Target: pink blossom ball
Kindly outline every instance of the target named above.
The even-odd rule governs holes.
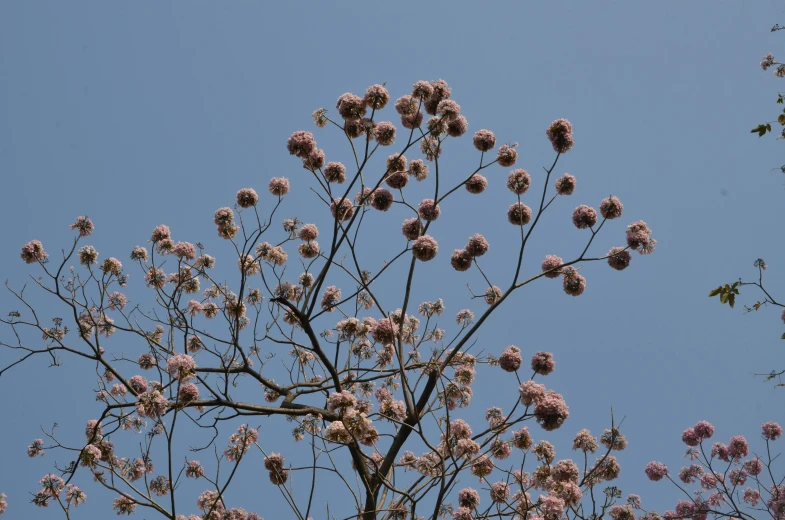
[[[514,165],[517,160],[518,154],[516,149],[517,143],[511,145],[502,145],[499,149],[497,155],[497,163],[503,167],[509,167]]]
[[[494,148],[496,141],[495,136],[492,131],[486,129],[482,129],[477,131],[474,135],[473,139],[473,143],[476,149],[482,152],[488,151]]]
[[[608,253],[608,265],[614,269],[621,271],[625,269],[629,266],[631,259],[631,254],[625,248],[619,247],[613,247]]]
[[[251,188],[243,188],[237,192],[237,203],[240,207],[245,208],[251,207],[256,205],[258,201],[258,196],[256,192]]]
[[[473,257],[478,257],[483,256],[487,252],[489,248],[489,244],[485,238],[480,234],[475,234],[470,238],[468,243],[465,249]]]
[[[396,135],[396,127],[390,122],[379,122],[374,129],[374,137],[381,146],[388,146],[394,143]]]
[[[523,169],[516,169],[511,171],[508,177],[507,186],[509,190],[518,195],[522,195],[529,189],[531,182],[531,178],[528,172]]]
[[[423,228],[421,223],[418,218],[412,218],[404,221],[402,227],[402,232],[405,237],[410,240],[415,240],[419,237],[421,233]]]
[[[570,195],[573,193],[576,186],[576,178],[570,174],[566,173],[556,181],[555,186],[557,194],[562,195]]]
[[[580,275],[576,269],[571,266],[569,266],[562,269],[563,279],[563,289],[568,295],[575,296],[580,296],[585,291],[586,285],[586,281],[584,277]]]
[[[575,210],[572,217],[573,224],[579,229],[585,229],[593,227],[597,221],[597,212],[592,208],[585,205],[580,205]]]
[[[600,205],[600,214],[605,218],[610,220],[611,219],[619,218],[622,214],[623,210],[623,205],[617,197],[613,196],[603,199]]]
[[[499,365],[505,372],[514,372],[518,370],[522,363],[522,357],[518,348],[514,346],[507,346],[499,357]]]
[[[338,162],[329,162],[326,166],[324,170],[324,174],[327,181],[331,183],[337,183],[339,184],[345,182],[346,178],[346,168],[342,163]]]
[[[423,220],[430,221],[435,221],[439,217],[440,213],[440,208],[433,199],[425,199],[420,203],[418,208],[420,216]]]
[[[524,204],[520,202],[516,202],[509,207],[507,214],[508,220],[511,224],[519,226],[525,225],[530,222],[532,214],[532,210]]]
[[[560,269],[556,269],[562,265],[563,265],[563,261],[560,257],[553,255],[547,255],[543,261],[541,267],[542,271],[545,272],[544,276],[551,279],[558,278],[562,274]]]
[[[487,179],[483,176],[479,174],[473,174],[466,182],[465,186],[467,191],[473,194],[477,194],[482,193],[486,189],[487,185]]]
[[[534,372],[540,375],[547,375],[553,372],[555,366],[555,362],[551,353],[539,351],[531,358],[531,367]]]
[[[334,218],[340,221],[345,221],[351,219],[354,213],[354,208],[351,201],[348,199],[343,199],[337,198],[331,203],[330,210]]]
[[[472,263],[472,256],[469,252],[464,249],[456,249],[453,253],[451,257],[451,264],[453,268],[457,271],[462,272],[467,270],[471,267]]]
[[[372,207],[380,211],[386,211],[390,209],[394,201],[394,197],[391,191],[384,188],[378,188],[371,193],[370,202]]]
[[[459,137],[463,135],[468,129],[468,121],[463,115],[459,115],[451,119],[447,125],[447,133],[452,137]]]
[[[438,244],[435,239],[428,235],[423,235],[415,240],[412,246],[412,251],[415,258],[422,261],[428,261],[434,259],[438,251]]]

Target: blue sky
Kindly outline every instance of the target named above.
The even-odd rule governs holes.
[[[785,15],[779,2],[498,2],[481,7],[475,2],[379,3],[43,2],[0,3],[0,204],[2,277],[18,288],[33,270],[19,260],[19,246],[38,237],[53,255],[72,240],[67,227],[77,215],[89,214],[98,228],[91,241],[103,255],[122,258],[158,224],[167,223],[182,240],[203,241],[219,260],[230,252],[214,233],[211,214],[244,186],[263,192],[270,177],[289,176],[294,187],[283,211],[304,221],[324,222],[298,161],[287,154],[284,141],[295,129],[313,130],[328,159],[348,160],[347,149],[334,133],[314,130],[309,114],[347,91],[362,94],[370,84],[386,82],[393,99],[407,93],[416,80],[445,78],[469,122],[470,132],[489,127],[501,142],[520,142],[518,165],[532,172],[535,186],[554,157],[543,131],[554,118],[566,117],[574,124],[576,146],[558,162],[557,173],[571,172],[579,179],[575,196],[559,200],[535,235],[527,267],[533,274],[544,254],[574,255],[588,237],[569,224],[570,211],[578,204],[594,205],[612,192],[625,204],[625,216],[597,238],[596,254],[623,243],[625,224],[643,218],[660,245],[650,257],[635,256],[630,269],[618,274],[601,263],[584,268],[589,287],[581,298],[566,297],[556,281],[542,280],[518,294],[489,321],[478,346],[497,354],[507,345],[554,352],[558,369],[545,383],[564,395],[572,415],[561,431],[550,437],[535,426],[536,438],[550,438],[567,458],[567,442],[582,427],[598,433],[607,425],[611,406],[631,445],[621,456],[621,489],[642,495],[645,506],[661,511],[673,506],[677,490],[645,480],[644,463],[658,458],[676,469],[683,464],[680,432],[701,418],[714,422],[721,440],[742,432],[755,440],[762,421],[782,421],[782,392],[752,375],[782,366],[779,312],[734,312],[705,297],[711,288],[740,276],[754,276],[753,260],[764,257],[771,288],[780,294],[785,251],[776,222],[783,222],[785,189],[779,141],[751,136],[749,129],[772,116],[778,80],[757,65],[767,51],[777,56],[782,37],[768,30]],[[55,421],[64,435],[79,440],[84,422],[98,413],[90,367],[70,359],[59,369],[38,358],[0,378],[5,427],[0,428],[0,489],[14,503],[10,518],[50,518],[57,513],[26,504],[28,495],[61,454],[28,461],[24,447]],[[492,273],[509,269],[515,239],[501,209],[514,202],[502,187],[508,170],[495,166],[486,173],[492,190],[474,199],[464,195],[442,205],[441,264],[424,266],[419,283],[424,299],[444,298],[449,316],[463,307],[483,308],[467,299],[465,284],[482,285],[475,270],[470,278],[443,268],[449,252],[474,232],[483,232],[493,247],[486,266]],[[240,506],[273,517],[283,506],[264,475],[251,470],[235,491]],[[445,170],[465,171],[477,161],[468,134],[446,153]],[[493,404],[499,372],[481,369],[475,388],[475,414]],[[370,257],[384,258],[385,227],[396,228],[402,218],[392,215],[367,237]],[[85,482],[83,488],[97,500],[86,503],[81,518],[105,518],[107,497]],[[263,427],[261,434],[275,452],[280,433]],[[8,293],[0,296],[1,312],[18,308]],[[57,313],[46,298],[37,300],[44,315]],[[129,266],[130,285],[141,284],[139,270]],[[741,301],[753,304],[758,294],[747,291]],[[272,500],[254,501],[259,488]],[[398,120],[391,106],[382,119]],[[0,351],[3,365],[14,357]],[[515,383],[505,385],[514,400]]]

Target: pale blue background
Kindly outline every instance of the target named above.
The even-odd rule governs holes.
[[[563,429],[550,437],[534,426],[535,437],[553,439],[564,458],[572,435],[584,426],[598,433],[605,427],[612,406],[631,445],[621,456],[621,489],[642,495],[645,506],[663,511],[675,504],[676,489],[646,481],[642,468],[651,459],[663,460],[675,471],[684,463],[680,432],[701,418],[715,423],[719,441],[741,432],[756,441],[762,421],[782,420],[783,393],[752,374],[783,366],[780,312],[733,312],[705,296],[717,284],[756,274],[751,264],[759,256],[769,262],[769,286],[782,295],[784,200],[781,145],[771,137],[757,139],[748,130],[773,115],[779,81],[757,65],[764,54],[781,50],[782,35],[768,32],[785,14],[779,2],[491,2],[483,6],[476,2],[38,2],[0,2],[0,227],[2,276],[17,288],[32,269],[19,260],[19,247],[29,239],[40,238],[53,256],[71,240],[67,227],[77,215],[88,214],[98,227],[90,241],[106,256],[126,259],[131,247],[146,240],[152,227],[165,221],[182,240],[205,241],[219,259],[229,251],[213,233],[212,211],[231,202],[238,188],[251,186],[262,192],[271,176],[289,176],[294,184],[285,215],[320,221],[305,184],[305,172],[283,147],[291,131],[312,128],[310,113],[348,91],[362,94],[369,84],[385,82],[396,99],[417,80],[446,78],[470,123],[470,131],[490,127],[502,142],[519,141],[522,166],[541,182],[541,167],[553,161],[544,130],[558,116],[572,120],[577,144],[556,168],[578,176],[577,194],[557,204],[535,239],[528,269],[533,270],[547,252],[569,256],[587,236],[571,227],[568,214],[576,204],[595,204],[612,192],[625,203],[625,216],[598,239],[598,255],[623,241],[623,225],[641,218],[648,222],[661,246],[652,257],[634,257],[631,269],[619,274],[600,264],[587,266],[588,292],[577,300],[563,294],[557,283],[544,280],[514,297],[488,324],[479,346],[494,354],[513,342],[529,353],[542,349],[554,352],[558,369],[546,382],[566,397],[572,414]],[[80,443],[84,422],[99,412],[89,392],[96,385],[89,366],[70,360],[56,370],[39,358],[1,378],[0,491],[9,495],[8,518],[53,518],[57,511],[37,509],[26,501],[59,453],[28,461],[24,448],[55,420],[64,436]],[[468,279],[443,268],[449,252],[474,232],[482,231],[492,243],[488,269],[508,267],[510,230],[500,209],[513,202],[502,187],[507,171],[495,166],[486,174],[493,188],[479,198],[461,197],[443,206],[441,268],[434,264],[420,274],[429,298],[444,296],[450,317],[466,304],[465,281],[481,286],[476,271]],[[270,517],[290,517],[257,461],[230,494],[229,503]],[[483,370],[475,388],[477,414],[494,402],[496,389],[507,387],[513,400],[515,385],[495,386],[500,372]],[[77,518],[106,518],[108,496],[83,481],[89,498]],[[466,135],[450,165],[461,172],[477,161]],[[329,159],[347,153],[333,133],[315,132]],[[263,441],[275,452],[279,432],[262,428]],[[18,308],[7,294],[0,297],[0,312]],[[383,246],[385,234],[368,235],[369,247]],[[130,267],[130,286],[140,283],[139,271]],[[757,295],[747,291],[741,301],[753,304]],[[403,217],[390,216],[394,229]],[[391,107],[385,117],[398,121]]]

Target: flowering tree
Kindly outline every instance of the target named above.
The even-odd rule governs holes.
[[[68,516],[87,497],[81,486],[90,479],[113,492],[116,514],[130,514],[141,509],[172,519],[258,519],[228,490],[242,461],[261,459],[271,481],[299,520],[311,517],[316,490],[328,478],[346,492],[337,513],[327,507],[326,516],[400,519],[451,515],[456,519],[510,517],[557,519],[568,513],[581,520],[610,514],[618,520],[640,504],[635,496],[620,506],[621,490],[597,486],[617,479],[621,467],[612,453],[627,445],[614,420],[598,440],[585,428],[573,440],[579,462],[556,458],[554,445],[535,436],[562,427],[570,412],[562,396],[535,380],[555,370],[551,353],[534,352],[528,365],[518,347],[497,348],[498,356],[472,351],[481,327],[492,313],[525,286],[542,279],[559,279],[566,295],[579,296],[587,289],[583,266],[600,260],[619,271],[629,266],[632,251],[650,254],[656,245],[646,224],[640,220],[626,227],[626,244],[599,255],[588,253],[605,222],[621,217],[624,205],[614,196],[600,202],[599,211],[582,204],[572,212],[572,222],[588,236],[568,261],[551,254],[527,271],[524,259],[534,229],[559,196],[572,195],[577,179],[567,173],[554,180],[559,157],[573,148],[573,128],[565,118],[554,121],[545,132],[557,156],[543,175],[535,177],[516,166],[517,143],[498,146],[491,130],[478,130],[473,137],[480,164],[456,176],[439,171],[442,152],[467,131],[468,124],[445,81],[419,81],[393,104],[405,132],[378,118],[391,98],[383,85],[370,86],[363,97],[347,93],[338,98],[336,119],[322,108],[312,114],[317,127],[329,127],[345,136],[353,163],[327,162],[311,131],[296,131],[286,142],[289,153],[302,161],[325,219],[319,226],[292,218],[283,220],[283,230],[274,223],[291,185],[285,177],[269,181],[270,203],[263,203],[252,188],[238,190],[235,206],[217,209],[213,221],[231,256],[229,282],[219,278],[216,259],[201,245],[176,240],[166,224],[154,228],[147,247],[135,246],[129,255],[149,289],[149,304],[132,304],[123,292],[129,280],[121,261],[82,243],[95,231],[91,219],[79,216],[71,226],[77,236],[56,262],[36,239],[23,246],[21,258],[43,272],[31,284],[58,302],[67,318],[55,317],[50,325],[35,309],[23,288],[8,287],[22,307],[1,320],[14,332],[1,344],[16,355],[0,373],[32,357],[43,354],[58,364],[65,354],[88,361],[95,371],[99,406],[80,440],[68,443],[52,430],[27,448],[31,458],[56,449],[69,454],[71,463],[44,477],[32,501],[39,506],[55,505]],[[491,245],[480,233],[473,234],[464,247],[440,256],[437,238],[445,219],[439,203],[466,190],[470,196],[481,195],[488,183],[483,171],[495,166],[510,169],[507,180],[512,202],[506,216],[519,244],[507,253],[513,257],[511,272],[486,272],[481,264]],[[437,297],[415,304],[418,293],[436,290],[422,273],[428,263],[452,267],[486,288],[468,299],[483,306],[481,313],[464,308],[444,323],[445,302]],[[471,402],[476,369],[481,364],[508,374],[509,384],[519,386],[512,400],[486,410],[484,424],[470,425],[460,414]],[[292,422],[294,440],[308,446],[283,458],[278,438],[264,438],[253,421],[272,420],[279,415]],[[370,220],[400,218],[402,236],[373,240],[371,246],[387,255],[384,263],[374,263],[364,232]],[[125,439],[129,431],[147,432],[135,450]],[[378,290],[397,271],[399,291]],[[522,201],[534,184],[540,190],[529,206]],[[196,479],[204,492],[192,494],[188,479]],[[417,190],[428,195],[419,203],[412,200]],[[288,348],[290,361],[275,355]],[[381,152],[397,143],[394,154]],[[423,158],[406,158],[419,150]]]
[[[782,477],[775,477],[773,462],[776,456],[772,456],[771,443],[781,437],[783,430],[779,424],[772,422],[763,423],[760,434],[765,444],[765,452],[751,454],[748,442],[743,435],[732,436],[728,443],[715,442],[709,446],[708,440],[714,436],[715,427],[707,421],[699,421],[696,425],[685,430],[682,435],[682,440],[688,447],[685,457],[692,461],[691,465],[682,467],[678,475],[680,483],[675,480],[663,463],[651,461],[644,470],[651,481],[668,480],[682,492],[682,499],[677,502],[674,510],[667,511],[663,516],[667,520],[679,518],[690,518],[694,520],[705,520],[708,516],[744,519],[765,518],[781,519],[785,517],[785,488]]]

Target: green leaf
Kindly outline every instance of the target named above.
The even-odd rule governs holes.
[[[735,299],[735,295],[731,293],[729,296],[728,301],[729,304],[732,309],[734,306]]]
[[[727,303],[730,293],[726,292],[723,292],[720,297],[720,301],[722,305],[723,304]]]
[[[781,338],[781,339],[785,340],[785,334],[784,332]]]
[[[722,286],[721,286],[714,289],[709,293],[709,297],[713,297],[716,296],[722,292]]]
[[[785,114],[780,114],[778,117],[778,123],[785,126]]]

